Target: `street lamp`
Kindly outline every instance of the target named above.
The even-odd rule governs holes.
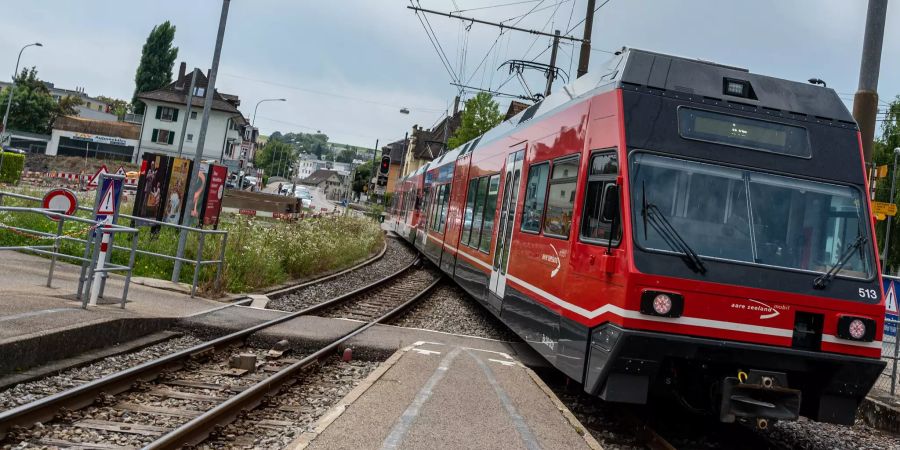
[[[0,144],[4,143],[9,135],[7,128],[8,118],[14,91],[16,78],[22,53],[24,49],[33,46],[37,46],[42,47],[42,43],[36,42],[24,46],[20,51],[17,58],[16,68],[15,69],[9,91],[8,98],[7,107],[5,111],[2,123],[2,129],[0,129]],[[0,145],[0,174],[2,171],[3,155],[4,151]]]
[[[251,123],[251,128],[255,128],[255,121],[259,105],[264,102],[279,101],[283,102],[288,101],[284,98],[273,98],[269,99],[263,99],[257,102],[257,104],[255,105],[253,117]],[[254,139],[253,146],[253,153],[255,156],[256,150],[256,139]]]

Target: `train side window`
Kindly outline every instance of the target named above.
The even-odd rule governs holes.
[[[612,215],[615,211],[606,211],[604,206],[619,201],[609,196],[618,196],[615,179],[618,173],[618,163],[616,153],[608,152],[597,153],[592,156],[586,191],[580,235],[582,241],[590,243],[608,243],[612,231],[614,219]],[[621,227],[617,227],[616,234],[613,238],[613,243],[617,244],[621,234]],[[607,208],[616,209],[610,206]]]
[[[497,200],[499,189],[500,175],[496,174],[489,178],[485,207],[482,237],[479,248],[479,250],[485,253],[490,253],[490,248],[493,228],[497,205]]]
[[[488,187],[488,177],[482,177],[478,179],[478,188],[476,194],[475,204],[473,212],[473,217],[472,232],[469,244],[470,247],[478,249],[479,247],[482,235],[482,227],[484,216],[484,209]]]
[[[547,203],[543,226],[544,235],[566,239],[568,238],[571,227],[579,160],[577,156],[554,161],[547,194]]]
[[[521,227],[521,231],[536,233],[540,232],[544,209],[549,170],[549,162],[542,162],[544,163],[530,165],[523,208],[523,217]]]
[[[467,199],[466,203],[463,230],[461,238],[461,244],[468,245],[471,233],[473,217],[475,196],[476,195],[478,179],[472,179],[469,183],[467,193]]]
[[[439,232],[443,233],[445,230],[446,221],[448,212],[448,208],[450,197],[450,190],[452,184],[448,183],[442,186],[443,192],[442,202],[440,208]]]

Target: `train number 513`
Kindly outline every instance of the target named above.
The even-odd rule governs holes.
[[[873,289],[869,289],[859,288],[858,291],[859,297],[864,298],[873,299],[877,299],[878,297],[877,290]]]

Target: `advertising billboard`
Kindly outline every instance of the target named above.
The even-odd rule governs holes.
[[[168,223],[179,224],[184,206],[184,201],[187,194],[188,182],[191,174],[192,160],[185,158],[173,158],[170,171],[167,196],[164,206],[165,210],[164,221]]]
[[[219,165],[210,166],[207,192],[204,204],[203,213],[203,225],[217,228],[224,195],[226,178],[227,178],[227,167]]]
[[[204,162],[200,164],[196,179],[192,182],[188,193],[190,201],[191,209],[187,216],[185,226],[196,227],[200,224],[207,189],[210,164]]]
[[[157,220],[161,220],[164,209],[163,205],[167,188],[169,168],[171,161],[169,156],[150,153],[145,153],[142,158],[138,185],[132,215],[136,217]],[[138,225],[143,225],[139,221]]]

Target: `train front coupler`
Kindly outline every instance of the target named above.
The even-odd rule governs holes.
[[[736,377],[728,377],[724,379],[722,385],[720,411],[720,421],[730,423],[738,419],[749,420],[755,420],[758,428],[766,428],[769,420],[794,420],[798,418],[801,404],[801,390],[788,388],[787,377],[786,373],[755,370],[749,370],[749,372],[739,371]]]

